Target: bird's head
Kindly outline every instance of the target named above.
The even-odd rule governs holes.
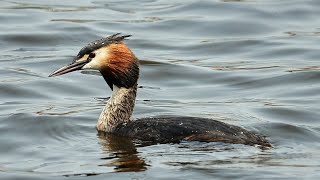
[[[81,49],[78,54],[74,59],[71,64],[65,66],[55,71],[48,76],[50,77],[62,75],[73,71],[89,69],[96,70],[100,71],[100,72],[112,90],[114,84],[115,86],[129,88],[136,85],[139,75],[139,64],[138,60],[128,47],[122,41],[131,36],[129,35],[122,36],[118,33],[108,37],[97,40],[90,43]]]

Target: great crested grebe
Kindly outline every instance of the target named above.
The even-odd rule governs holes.
[[[108,37],[97,40],[90,43],[81,49],[77,56],[73,59],[72,63],[61,68],[52,73],[49,77],[57,76],[78,70],[91,69],[100,71],[103,77],[113,92],[111,97],[108,101],[100,116],[96,127],[99,132],[103,132],[121,136],[126,136],[142,142],[147,142],[152,144],[157,143],[177,143],[183,140],[192,141],[215,142],[220,142],[263,146],[264,147],[269,147],[271,146],[265,138],[261,136],[237,126],[227,124],[213,119],[193,117],[169,117],[147,118],[140,119],[133,121],[131,117],[134,108],[137,90],[137,83],[139,76],[139,61],[127,46],[122,42],[131,35],[122,36],[118,33]]]

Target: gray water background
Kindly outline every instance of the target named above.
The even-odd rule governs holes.
[[[90,179],[236,179],[319,179],[320,175],[320,70],[319,62],[320,56],[320,0],[206,0],[202,1],[190,0],[150,0],[134,1],[70,0],[66,1],[18,0],[1,0],[0,6],[0,179],[83,179],[83,175]],[[143,147],[134,144],[126,139],[105,137],[97,135],[95,124],[106,100],[112,93],[98,73],[75,72],[57,78],[47,78],[50,73],[60,67],[69,63],[82,47],[93,40],[110,35],[117,32],[134,35],[126,43],[141,61],[141,74],[134,118],[167,115],[183,115],[212,118],[244,127],[267,136],[275,148],[264,150],[250,146],[215,143],[183,142],[179,144],[166,144]]]

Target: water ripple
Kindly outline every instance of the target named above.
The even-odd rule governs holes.
[[[276,179],[286,178],[299,179],[304,178],[319,179],[319,141],[320,137],[319,118],[319,76],[319,25],[318,10],[320,5],[319,1],[283,0],[217,0],[213,1],[181,0],[172,2],[167,0],[117,1],[86,0],[52,1],[31,0],[27,2],[16,0],[5,0],[1,2],[0,22],[0,139],[0,169],[2,179],[50,179],[58,177],[81,178],[77,176],[93,176],[89,178],[142,179],[195,179],[199,178],[206,179],[218,178],[225,179],[256,179],[260,177]],[[150,146],[144,146],[126,138],[117,138],[100,134],[94,129],[101,110],[112,92],[97,71],[74,72],[61,77],[49,78],[48,75],[54,70],[70,62],[80,49],[89,42],[117,32],[134,35],[126,42],[140,60],[141,67],[138,94],[133,118],[151,117],[165,115],[183,115],[212,118],[238,125],[266,136],[275,147],[267,151],[241,145],[231,145],[220,143],[183,142],[179,144],[166,144]]]

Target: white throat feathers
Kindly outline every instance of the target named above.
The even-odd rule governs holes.
[[[120,88],[115,85],[113,85],[113,91],[112,95],[108,101],[101,114],[97,123],[97,129],[100,131],[108,132],[112,132],[120,125],[124,125],[129,122],[131,121],[131,117],[134,108],[137,90],[137,85],[134,86],[129,88],[121,87]]]

